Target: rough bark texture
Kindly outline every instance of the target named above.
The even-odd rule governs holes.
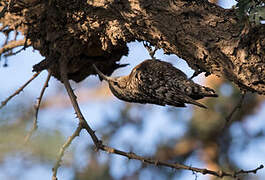
[[[121,65],[115,63],[124,55],[128,53],[126,43],[137,40],[146,41],[170,54],[175,54],[187,61],[194,70],[225,77],[236,84],[244,90],[265,94],[265,25],[251,26],[238,19],[234,10],[223,9],[205,0],[189,0],[85,0],[23,0],[24,3],[16,4],[1,18],[0,22],[11,30],[19,29],[30,41],[32,46],[47,58],[35,67],[35,70],[47,69],[52,72],[52,75],[60,79],[58,64],[61,59],[66,59],[68,63],[68,77],[76,81],[80,81],[89,75],[95,73],[90,64],[95,63],[100,70],[108,76]]]

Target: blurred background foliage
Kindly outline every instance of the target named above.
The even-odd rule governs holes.
[[[88,122],[103,141],[113,147],[126,151],[131,151],[142,156],[155,158],[165,161],[182,163],[193,166],[215,170],[223,169],[228,171],[242,169],[253,169],[259,166],[265,159],[264,155],[265,151],[264,146],[264,136],[265,104],[264,97],[255,94],[247,93],[240,109],[234,114],[226,127],[226,119],[235,107],[240,102],[241,96],[239,89],[224,79],[212,75],[206,78],[201,74],[195,81],[215,89],[220,96],[216,98],[210,98],[200,101],[207,106],[207,110],[192,106],[185,108],[162,107],[154,105],[144,105],[122,102],[112,96],[105,82],[99,85],[99,80],[94,77],[90,77],[82,83],[73,85],[83,112]],[[39,117],[39,128],[27,145],[23,145],[25,137],[30,129],[34,118],[34,97],[29,93],[25,92],[14,99],[4,108],[0,110],[0,180],[13,179],[17,180],[24,179],[51,179],[51,169],[61,146],[72,133],[78,123],[63,86],[52,79],[53,86],[48,88],[49,93],[44,98],[42,102]],[[59,179],[66,180],[105,180],[111,179],[134,180],[139,179],[143,180],[178,179],[216,179],[215,177],[203,175],[185,171],[178,171],[167,168],[157,167],[103,152],[96,152],[90,138],[85,132],[81,132],[80,136],[74,140],[63,158],[62,166],[59,170]],[[118,70],[118,74],[126,74],[137,64],[149,57],[147,52],[140,43],[129,44],[130,50],[129,57],[121,61],[125,63],[131,63],[127,70]],[[174,56],[165,56],[160,49],[156,57],[172,63],[177,66],[190,76],[192,72],[183,61]],[[265,179],[265,173],[259,170],[257,175],[245,175],[240,179]],[[241,1],[238,6],[240,10],[247,12],[246,7],[250,1]],[[2,84],[7,83],[9,77],[5,77]],[[7,95],[0,94],[0,100],[4,99]],[[39,91],[40,87],[35,86],[33,91]]]

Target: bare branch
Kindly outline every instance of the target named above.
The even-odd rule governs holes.
[[[4,53],[17,47],[22,46],[25,44],[26,40],[27,39],[22,39],[24,40],[13,41],[7,42],[9,43],[5,45],[1,48],[0,49],[0,55]],[[28,41],[27,43],[29,43]]]
[[[255,169],[251,170],[246,170],[248,171],[242,170],[242,169],[236,172],[235,171],[234,177],[235,177],[240,174],[245,174],[252,173],[256,174],[258,170],[265,168],[263,167],[265,166],[261,165]]]
[[[19,53],[23,50],[24,50],[28,47],[23,46],[23,48],[21,48],[18,50],[14,52],[9,52],[9,53],[4,55],[4,57],[14,56],[15,55]]]
[[[32,135],[37,129],[38,127],[37,122],[38,118],[38,114],[40,106],[41,101],[44,94],[45,90],[48,86],[49,81],[51,76],[51,73],[49,73],[42,89],[40,95],[37,99],[35,106],[34,105],[35,111],[35,115],[32,128],[31,129],[25,138],[24,144],[27,144]]]
[[[80,133],[82,129],[82,126],[79,122],[79,124],[75,131],[67,140],[63,145],[61,148],[55,164],[52,170],[53,172],[52,180],[57,180],[57,174],[58,168],[59,168],[61,164],[60,164],[62,160],[62,158],[66,149],[68,148],[74,139],[75,137],[79,136]]]
[[[23,85],[18,89],[11,95],[6,99],[3,101],[1,103],[0,109],[4,107],[10,99],[11,99],[16,95],[17,95],[22,91],[23,91],[24,88],[33,80],[41,73],[39,72],[36,73]]]
[[[77,97],[75,95],[70,85],[69,81],[67,77],[67,72],[66,61],[65,63],[64,59],[60,59],[60,64],[61,78],[63,82],[69,96],[74,109],[79,120],[79,123],[82,124],[82,127],[85,128],[90,135],[97,149],[101,146],[102,142],[98,139],[94,132],[88,124],[82,114],[78,104],[76,100]]]
[[[143,42],[144,47],[146,48],[149,54],[152,59],[155,59],[154,54],[155,56],[155,53],[158,49],[156,46],[153,50],[151,44],[148,44],[148,42]]]
[[[232,177],[236,177],[241,174],[254,173],[263,168],[265,167],[262,165],[261,165],[257,168],[256,169],[247,171],[241,170],[237,172],[231,173],[223,171],[216,171],[205,169],[188,166],[182,164],[174,163],[170,163],[163,161],[159,161],[159,160],[142,157],[131,152],[129,153],[122,151],[106,146],[102,144],[103,145],[99,148],[102,150],[112,154],[117,154],[128,158],[129,159],[133,159],[142,161],[144,163],[152,164],[156,166],[161,166],[168,167],[176,169],[190,170],[194,172],[200,173],[204,175],[207,175],[205,174],[216,176],[221,178],[227,176]]]

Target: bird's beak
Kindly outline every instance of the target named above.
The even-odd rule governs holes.
[[[93,67],[98,74],[101,78],[107,81],[111,81],[113,79],[103,74],[95,65],[96,64],[92,64]]]

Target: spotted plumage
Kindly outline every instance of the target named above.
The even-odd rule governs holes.
[[[149,59],[151,60],[146,60],[136,66],[128,76],[114,77],[114,78],[106,76],[100,72],[94,64],[93,66],[101,78],[102,78],[108,82],[110,89],[115,96],[120,99],[128,102],[157,104],[162,106],[169,105],[177,107],[185,107],[185,103],[193,104],[201,107],[206,108],[203,104],[194,101],[206,97],[217,97],[215,91],[207,87],[202,86],[193,82],[193,81],[188,79],[186,75],[180,70],[176,68],[171,64],[166,62],[154,59]]]

